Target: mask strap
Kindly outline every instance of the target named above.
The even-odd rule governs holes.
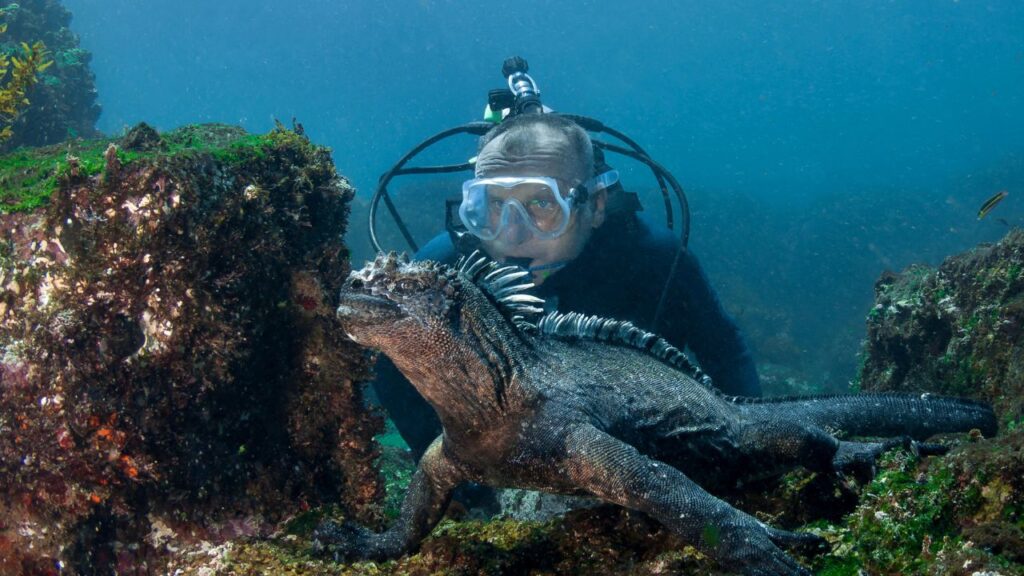
[[[606,189],[618,182],[619,178],[619,174],[617,170],[610,170],[594,176],[586,182],[574,187],[570,192],[570,196],[574,205],[580,205],[585,203],[589,200],[592,187],[595,192],[601,189]]]

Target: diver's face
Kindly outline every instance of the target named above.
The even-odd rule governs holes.
[[[511,176],[540,176],[554,178],[558,183],[560,193],[564,198],[572,187],[588,179],[593,167],[581,165],[568,140],[563,134],[545,127],[537,127],[526,145],[509,146],[503,134],[490,142],[481,150],[476,162],[476,176],[480,178]],[[603,222],[604,194],[603,189],[595,199],[585,204],[573,206],[568,225],[564,233],[554,238],[538,239],[519,217],[512,218],[495,239],[482,241],[485,249],[491,257],[501,261],[511,258],[527,258],[533,267],[570,260],[579,255],[594,229]],[[530,205],[532,189],[527,185],[498,192],[517,199],[525,206]],[[542,277],[535,276],[535,282],[543,281]]]

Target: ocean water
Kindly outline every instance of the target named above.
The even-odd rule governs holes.
[[[630,135],[673,173],[687,190],[693,214],[691,242],[724,302],[744,330],[764,371],[787,374],[821,389],[842,389],[853,376],[874,280],[886,269],[898,270],[914,262],[933,263],[1024,224],[1024,7],[1018,0],[707,2],[655,0],[634,5],[606,0],[572,2],[334,1],[272,2],[268,0],[65,0],[83,47],[91,51],[103,113],[98,128],[113,135],[142,120],[164,130],[191,122],[226,122],[259,132],[296,117],[313,141],[331,146],[338,168],[360,191],[348,237],[357,264],[369,256],[364,208],[379,175],[417,142],[442,129],[480,118],[489,89],[501,87],[500,63],[511,54],[527,58],[546,104],[558,110],[593,116]],[[396,201],[421,243],[440,230],[444,196],[457,192],[458,179],[407,179],[394,183]],[[633,164],[614,161],[654,217],[663,218],[651,179]],[[439,148],[424,160],[459,161],[473,155],[474,143],[466,139]],[[988,218],[976,219],[977,206],[1000,189],[1010,193]],[[388,248],[406,248],[384,222]]]

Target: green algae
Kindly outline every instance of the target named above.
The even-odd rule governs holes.
[[[380,471],[384,486],[385,494],[382,508],[385,519],[390,522],[397,518],[408,487],[416,468],[416,463],[413,459],[408,447],[390,419],[385,421],[385,431],[373,438],[381,448],[381,455],[377,462],[377,467]]]
[[[45,202],[57,187],[57,175],[62,172],[61,162],[50,155],[42,155],[35,151],[21,149],[0,158],[0,212],[31,211]]]
[[[279,127],[266,134],[259,135],[249,134],[239,127],[216,124],[186,125],[161,136],[160,148],[152,151],[127,150],[122,145],[123,138],[114,138],[72,141],[62,144],[37,148],[22,148],[0,157],[0,213],[32,211],[46,204],[71,170],[71,157],[76,158],[78,174],[85,177],[95,177],[103,172],[106,163],[104,155],[110,143],[118,147],[117,156],[123,170],[132,168],[136,163],[153,161],[185,155],[207,155],[217,162],[229,165],[235,165],[266,159],[268,150],[297,145],[304,146],[310,145],[302,135]]]
[[[927,289],[934,276],[934,269],[923,265],[913,265],[904,271],[900,282],[889,283],[881,288],[880,293],[890,299],[895,305],[897,309],[912,305],[919,305],[927,296]],[[881,314],[889,313],[889,309],[880,309]]]
[[[1005,465],[989,459],[993,453],[1006,454],[1006,449],[980,443],[957,459],[930,459],[923,461],[904,451],[897,451],[884,455],[879,464],[881,471],[863,490],[858,508],[838,523],[820,521],[804,527],[827,538],[833,546],[832,553],[815,560],[816,573],[834,576],[853,576],[866,572],[872,574],[960,574],[965,567],[1005,570],[1004,574],[1020,574],[1023,567],[990,546],[978,545],[965,535],[964,527],[1011,525],[1021,523],[1013,489],[1003,477]]]
[[[308,534],[291,534],[267,540],[233,543],[217,564],[218,573],[369,576],[546,574],[557,575],[666,574],[696,573],[718,574],[706,569],[707,561],[691,547],[663,547],[647,555],[637,552],[615,540],[623,537],[623,532],[606,528],[593,532],[595,527],[574,523],[582,520],[561,519],[544,522],[519,521],[510,519],[461,521],[446,519],[441,522],[424,541],[416,554],[381,562],[364,561],[347,564],[316,557],[310,553]],[[202,573],[211,564],[182,571],[187,574]]]
[[[441,522],[424,542],[418,554],[381,562],[366,561],[344,564],[316,556],[311,552],[310,539],[313,529],[323,518],[337,518],[336,512],[324,509],[303,514],[288,523],[283,536],[261,540],[235,541],[225,548],[217,563],[223,573],[255,573],[272,574],[370,576],[413,574],[495,574],[520,573],[524,566],[538,563],[542,556],[556,557],[550,539],[552,523],[527,522],[510,520],[476,521],[463,522],[447,519]],[[202,573],[202,567],[194,572],[185,568],[184,573]]]
[[[877,566],[898,566],[898,571],[906,573],[919,570],[925,563],[920,553],[927,551],[934,554],[943,538],[953,536],[952,504],[947,497],[954,485],[952,476],[947,469],[930,476],[922,483],[917,480],[916,460],[902,451],[886,456],[895,464],[869,485],[861,497],[878,507],[863,508],[852,516],[849,528],[858,537],[851,543],[868,565]],[[927,536],[931,536],[931,546],[927,545]]]

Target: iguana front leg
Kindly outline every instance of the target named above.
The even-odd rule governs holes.
[[[444,453],[442,436],[432,443],[423,456],[413,477],[402,505],[399,517],[389,529],[382,533],[375,533],[355,523],[345,522],[341,524],[331,521],[324,521],[314,532],[313,545],[315,551],[332,554],[338,562],[369,559],[382,560],[397,557],[416,549],[421,541],[440,520],[451,498],[452,491],[464,478],[459,468]]]
[[[566,436],[564,469],[577,486],[604,500],[647,513],[730,569],[749,575],[810,576],[809,572],[778,547],[779,545],[820,548],[825,542],[816,536],[788,532],[772,528],[708,493],[677,469],[641,454],[633,447],[591,426],[583,426],[573,430]]]

